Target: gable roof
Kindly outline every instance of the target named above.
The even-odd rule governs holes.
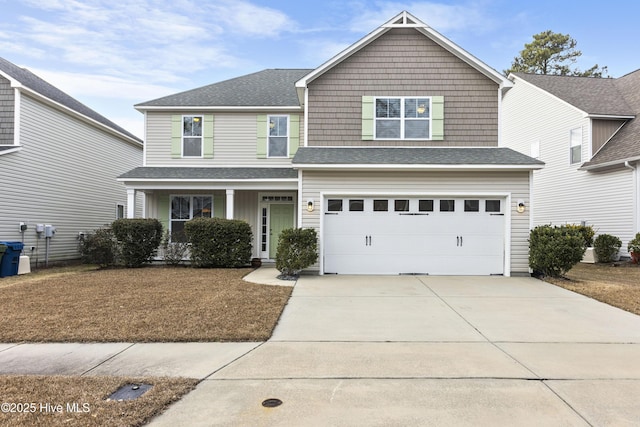
[[[142,110],[179,107],[185,108],[200,107],[220,108],[229,107],[274,107],[299,108],[300,106],[295,89],[295,82],[303,76],[309,73],[311,69],[266,69],[261,71],[164,97],[135,105],[135,109]]]
[[[11,82],[13,87],[26,88],[32,93],[53,103],[61,106],[110,129],[110,130],[128,138],[138,144],[142,144],[142,140],[93,110],[34,74],[25,68],[21,68],[0,56],[0,75],[6,78]]]
[[[367,45],[392,29],[397,28],[413,28],[481,73],[502,87],[512,87],[512,82],[503,75],[463,49],[406,11],[403,11],[366,36],[306,75],[297,82],[298,94],[301,103],[303,103],[304,95],[304,90],[309,83],[330,69]]]
[[[536,86],[590,115],[597,115],[623,117],[633,117],[635,112],[629,105],[619,90],[615,79],[605,78],[582,77],[520,73],[512,73],[512,75]]]
[[[292,161],[293,167],[306,168],[323,168],[346,167],[352,168],[383,167],[391,168],[395,167],[410,168],[454,168],[539,169],[545,166],[543,162],[508,148],[502,147],[300,147]]]

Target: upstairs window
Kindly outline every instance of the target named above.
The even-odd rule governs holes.
[[[431,139],[431,128],[430,124],[431,116],[431,98],[420,98],[397,97],[395,98],[375,98],[375,139],[395,139],[424,140]]]
[[[203,116],[183,116],[182,149],[182,157],[195,157],[202,158],[203,139],[202,134]]]
[[[269,128],[268,131],[268,150],[267,157],[288,157],[289,134],[288,131],[288,116],[269,116],[268,123]]]
[[[571,164],[581,163],[582,141],[582,128],[577,128],[570,131],[570,160]]]

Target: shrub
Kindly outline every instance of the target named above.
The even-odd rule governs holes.
[[[118,219],[112,223],[113,232],[116,238],[121,245],[123,262],[128,267],[139,267],[152,261],[154,255],[161,242],[162,236],[162,224],[156,219],[148,219],[133,218],[129,219]]]
[[[627,248],[628,252],[639,253],[640,253],[640,233],[637,233],[633,239],[628,242]]]
[[[618,252],[622,244],[621,240],[614,236],[607,234],[602,234],[597,236],[594,244],[597,261],[600,262],[605,263],[613,261],[615,256]]]
[[[529,241],[529,264],[535,273],[553,277],[560,277],[581,260],[586,249],[584,237],[573,227],[544,225],[535,228],[531,231]]]
[[[318,260],[317,245],[317,235],[315,230],[310,228],[303,229],[301,228],[291,228],[283,230],[280,234],[276,256],[276,267],[284,276],[294,276],[304,269],[312,265]]]
[[[116,264],[119,250],[117,241],[111,229],[109,228],[101,228],[80,238],[79,247],[82,263],[96,264],[102,267],[108,267]]]
[[[577,231],[581,234],[585,242],[585,247],[592,247],[594,244],[594,238],[595,232],[592,226],[580,225],[566,225],[567,228]]]
[[[197,267],[221,267],[232,268],[245,266],[250,263],[252,250],[252,232],[249,224],[245,221],[216,218],[196,218],[185,223],[185,233],[191,246],[191,263]]]
[[[169,232],[168,231],[164,233],[162,242],[163,258],[166,264],[175,266],[180,264],[186,257],[188,252],[189,246],[187,242],[183,242],[176,239],[172,240]]]

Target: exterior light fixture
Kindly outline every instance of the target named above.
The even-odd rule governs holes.
[[[524,200],[518,200],[517,205],[517,212],[519,213],[523,213],[525,210],[525,205]]]
[[[309,199],[307,203],[307,211],[309,212],[313,212],[314,208],[314,204],[313,199]]]

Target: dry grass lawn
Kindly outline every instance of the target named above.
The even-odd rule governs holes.
[[[161,412],[169,405],[194,388],[198,381],[193,379],[89,377],[0,376],[0,395],[4,405],[0,415],[0,425],[9,427],[26,426],[137,426],[142,425]],[[122,386],[137,383],[153,384],[152,388],[135,400],[123,401],[106,401],[108,397]]]
[[[556,285],[587,296],[616,307],[640,315],[640,265],[636,265],[629,262],[619,262],[610,264],[595,264],[579,263],[566,274],[564,279],[558,279],[546,278],[545,280]]]
[[[74,268],[44,270],[39,273],[0,279],[0,342],[174,342],[197,341],[263,341],[269,338],[291,293],[291,287],[257,285],[241,280],[252,269],[204,269],[157,267],[97,270],[79,266]]]

